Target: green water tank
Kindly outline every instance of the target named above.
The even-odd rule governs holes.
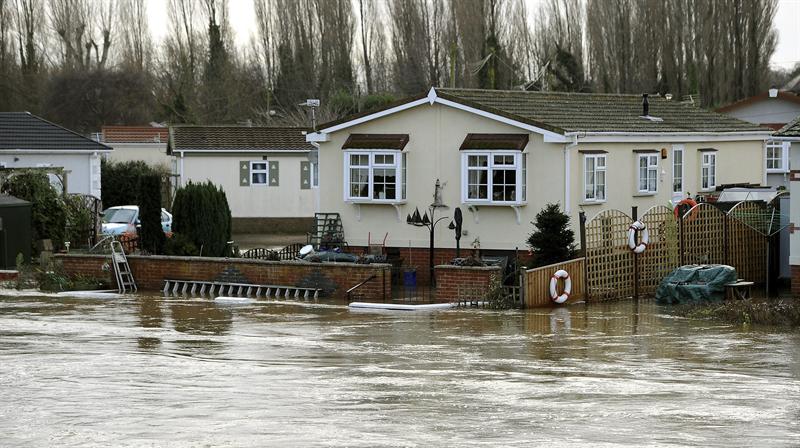
[[[0,269],[16,269],[16,256],[21,253],[26,263],[30,261],[32,241],[31,203],[9,195],[0,195]]]

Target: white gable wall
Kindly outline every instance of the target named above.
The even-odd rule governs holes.
[[[81,153],[77,154],[55,153],[16,153],[0,152],[0,164],[8,168],[33,168],[45,166],[62,167],[67,171],[67,192],[92,195],[99,198],[101,194],[99,155],[95,153]]]

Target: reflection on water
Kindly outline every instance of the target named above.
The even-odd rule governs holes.
[[[800,441],[800,333],[742,329],[709,322],[673,318],[649,301],[524,311],[457,310],[433,313],[350,312],[345,306],[262,302],[243,305],[219,304],[203,299],[140,297],[110,300],[0,296],[0,446],[198,446],[347,446],[580,445],[796,446]]]

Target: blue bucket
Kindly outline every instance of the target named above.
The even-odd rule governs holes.
[[[415,269],[408,269],[403,272],[403,285],[406,287],[417,287],[417,278]]]

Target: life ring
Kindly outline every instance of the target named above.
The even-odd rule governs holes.
[[[568,300],[571,292],[571,279],[567,271],[562,269],[555,272],[551,277],[549,288],[551,299],[558,304],[562,304]],[[564,278],[564,289],[563,293],[559,295],[557,289],[557,283],[559,278]]]
[[[685,213],[694,208],[697,204],[697,202],[690,198],[681,200],[675,207],[674,210],[674,215],[676,220],[681,218]],[[697,212],[695,209],[692,213],[688,219],[693,219]]]
[[[636,254],[640,254],[644,252],[649,241],[649,232],[644,223],[640,221],[636,221],[629,227],[628,234],[628,240],[629,248]],[[641,242],[637,245],[636,238],[636,234],[641,232]]]

